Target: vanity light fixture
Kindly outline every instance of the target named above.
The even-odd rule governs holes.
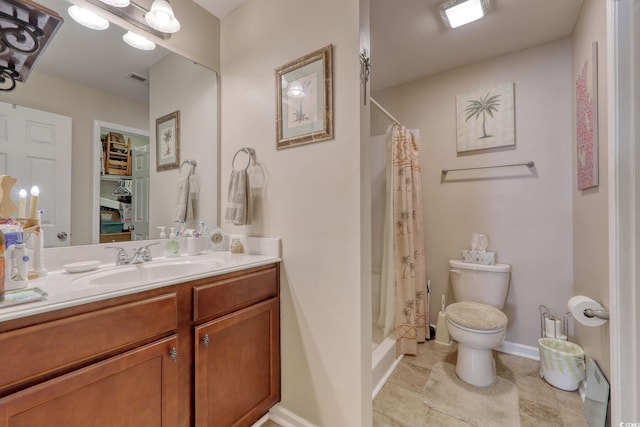
[[[109,21],[106,19],[99,16],[93,12],[87,9],[82,8],[76,5],[73,5],[68,8],[68,12],[72,19],[78,23],[88,28],[95,30],[106,30],[109,26]]]
[[[149,26],[159,31],[167,33],[174,33],[180,30],[180,23],[175,16],[171,6],[167,0],[154,0],[150,9],[145,16],[145,20]]]
[[[169,31],[159,30],[153,27],[146,22],[146,17],[150,11],[144,7],[131,0],[127,6],[117,7],[109,3],[117,1],[118,0],[85,0],[89,3],[97,7],[115,15],[136,27],[161,39],[166,40],[170,38],[171,34]]]
[[[489,7],[489,0],[449,0],[439,5],[439,10],[442,18],[446,26],[450,28],[455,28],[477,20],[485,16]]]
[[[111,6],[118,7],[126,7],[130,5],[130,0],[99,0],[106,4]]]
[[[129,31],[122,36],[123,40],[129,45],[137,49],[150,51],[156,49],[156,44],[152,41],[143,36],[133,32]]]

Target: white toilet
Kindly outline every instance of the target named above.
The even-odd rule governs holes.
[[[450,260],[450,275],[455,302],[446,307],[446,323],[450,337],[458,343],[456,374],[463,381],[476,386],[485,387],[494,383],[496,375],[492,349],[502,343],[506,335],[507,317],[502,311],[507,295],[510,277],[511,266],[507,264],[484,265],[468,263],[457,260]]]

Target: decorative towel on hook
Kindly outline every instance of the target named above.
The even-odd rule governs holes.
[[[243,148],[236,152],[232,161],[232,170],[230,178],[228,190],[227,205],[225,213],[225,221],[233,223],[235,225],[245,225],[251,223],[250,187],[249,183],[249,179],[247,171],[250,165],[253,153],[253,149]],[[246,167],[240,170],[235,169],[235,162],[236,156],[241,152],[246,153],[249,157]]]
[[[192,163],[186,161],[182,163],[179,171],[178,182],[178,195],[176,203],[174,220],[177,222],[182,221],[193,221],[197,213],[195,210],[200,184],[199,176],[194,171],[194,167]]]

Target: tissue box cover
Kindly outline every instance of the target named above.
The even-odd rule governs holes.
[[[462,250],[462,261],[465,262],[478,264],[491,265],[495,265],[495,252],[474,251],[468,250]]]

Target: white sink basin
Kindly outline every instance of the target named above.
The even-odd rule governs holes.
[[[197,261],[190,260],[186,261],[178,261],[154,263],[148,263],[129,265],[112,268],[104,271],[100,271],[82,276],[72,280],[72,284],[76,285],[109,285],[118,284],[122,285],[135,284],[141,284],[174,279],[180,277],[184,277],[202,273],[214,269],[219,263],[210,260],[206,261]]]

